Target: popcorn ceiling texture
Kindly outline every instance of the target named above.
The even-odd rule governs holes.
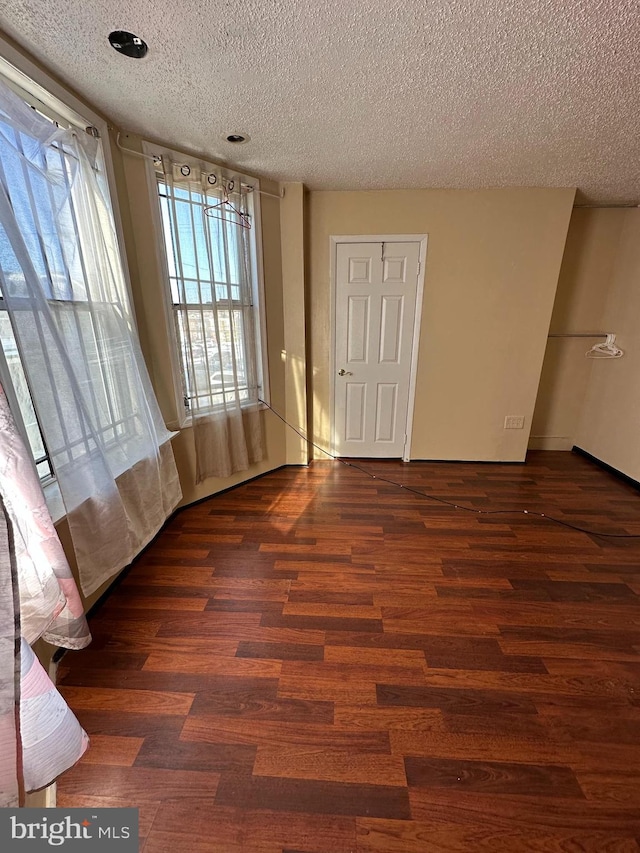
[[[13,0],[0,11],[0,26],[122,128],[219,159],[272,179],[300,181],[315,189],[365,189],[433,187],[578,186],[580,201],[640,203],[640,9],[637,0],[366,0],[182,0],[178,2],[131,0]],[[110,47],[106,36],[113,29],[127,29],[146,39],[150,48],[147,58],[139,62],[120,56]],[[239,148],[223,140],[231,132],[248,132],[252,141]]]

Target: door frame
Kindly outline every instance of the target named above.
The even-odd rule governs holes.
[[[394,234],[388,235],[330,235],[330,382],[329,386],[330,400],[330,439],[331,453],[336,456],[335,391],[336,364],[335,359],[336,333],[336,288],[337,266],[337,245],[343,243],[402,243],[411,242],[420,244],[419,259],[419,269],[416,293],[416,304],[410,363],[409,390],[406,417],[406,438],[402,458],[404,462],[410,461],[410,457],[416,390],[416,378],[422,314],[428,235],[423,233],[408,235]]]

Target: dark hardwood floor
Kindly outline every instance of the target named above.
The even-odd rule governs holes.
[[[87,756],[58,782],[60,806],[139,805],[143,851],[187,853],[438,853],[442,851],[638,851],[640,834],[640,539],[602,539],[523,514],[478,516],[435,503],[331,461],[280,470],[177,514],[90,621],[95,641],[87,650],[66,654],[60,667],[61,690],[93,740]],[[526,465],[363,462],[374,473],[476,508],[536,510],[601,531],[640,533],[640,494],[583,458],[567,453],[532,452]]]

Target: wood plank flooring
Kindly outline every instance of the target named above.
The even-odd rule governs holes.
[[[384,477],[478,509],[530,509],[602,531],[640,533],[640,494],[585,459],[569,453],[531,452],[525,465],[365,462],[377,480],[332,461],[280,470],[177,514],[91,619],[94,642],[88,649],[66,655],[60,667],[60,688],[93,740],[90,752],[59,781],[58,800],[61,806],[136,805],[141,809],[141,848],[147,853],[250,853],[438,853],[442,851],[638,851],[640,834],[640,539],[603,539],[522,514],[481,516],[450,508],[384,482]]]

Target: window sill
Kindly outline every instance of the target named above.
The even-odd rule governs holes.
[[[180,421],[174,420],[167,425],[167,429],[179,432],[183,430],[192,428],[194,417],[192,412],[184,417],[184,419]],[[261,401],[259,401],[257,405],[258,411],[264,411],[269,409],[269,406]],[[222,414],[225,408],[221,407],[219,409],[201,413],[204,415],[213,414]]]

